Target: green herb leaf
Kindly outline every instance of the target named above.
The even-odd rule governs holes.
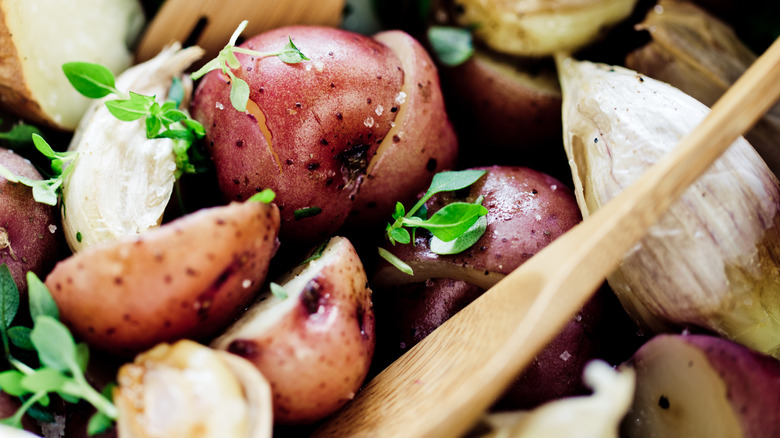
[[[479,240],[486,230],[487,224],[487,220],[486,216],[482,216],[464,233],[459,236],[455,239],[450,241],[445,241],[440,239],[435,236],[431,238],[429,245],[431,252],[442,255],[455,254],[459,253],[469,248]]]
[[[56,303],[45,284],[32,271],[28,271],[27,276],[30,313],[34,322],[40,316],[47,316],[55,319],[59,319],[59,311]]]
[[[461,171],[446,171],[435,174],[432,180],[430,187],[426,193],[426,195],[431,194],[435,194],[440,192],[455,191],[465,188],[473,184],[487,172],[483,170],[463,170]]]
[[[467,61],[473,55],[474,50],[471,32],[466,29],[454,27],[440,26],[430,26],[427,33],[428,39],[437,57],[443,64],[451,67],[459,65]]]
[[[318,215],[323,211],[320,207],[314,206],[315,207],[310,207],[299,209],[294,211],[294,219],[299,220],[312,217]]]
[[[406,213],[405,208],[401,202],[397,202],[395,208],[393,215],[392,213],[392,218],[395,219],[399,219],[405,216]]]
[[[89,362],[90,355],[89,348],[87,344],[83,342],[76,344],[76,362],[79,368],[82,372],[86,372],[86,369]]]
[[[320,258],[324,252],[324,251],[331,239],[326,239],[313,249],[310,255],[299,264],[299,266],[309,263]]]
[[[393,243],[396,242],[403,244],[407,244],[411,242],[411,238],[410,234],[407,229],[401,228],[393,228],[388,231],[388,236]]]
[[[184,100],[185,95],[185,91],[182,80],[177,76],[173,76],[171,87],[169,88],[167,97],[169,101],[173,103],[175,108],[179,108]]]
[[[92,436],[103,433],[109,429],[113,424],[113,420],[101,411],[98,411],[90,417],[87,427],[87,432],[88,436]]]
[[[24,374],[16,370],[8,370],[0,373],[0,388],[4,392],[15,397],[19,397],[27,392],[25,388],[22,384],[22,380],[25,376]]]
[[[36,127],[32,125],[26,124],[23,122],[19,122],[12,127],[8,132],[0,132],[0,139],[7,141],[9,144],[11,149],[18,150],[27,147],[32,141],[32,135],[34,134],[41,135],[41,131]]]
[[[284,62],[288,64],[294,64],[299,63],[304,60],[309,60],[295,45],[290,37],[288,37],[288,44],[278,53],[278,57]]]
[[[411,267],[396,256],[383,248],[379,247],[378,252],[381,257],[386,260],[402,272],[403,272],[409,275],[413,275],[413,271]]]
[[[289,295],[287,291],[280,285],[276,283],[272,282],[270,284],[270,289],[273,295],[278,298],[280,299],[284,299],[288,298]]]
[[[275,192],[268,187],[260,192],[256,193],[250,197],[247,201],[250,202],[260,202],[268,204],[272,202],[275,198]]]
[[[409,218],[404,220],[405,225],[416,227],[422,227],[428,230],[436,237],[444,241],[452,241],[464,233],[476,222],[479,217],[485,216],[488,212],[484,206],[469,203],[457,202],[446,205],[427,220],[423,221],[415,217]]]
[[[118,119],[124,121],[132,121],[137,120],[150,114],[150,109],[154,103],[153,97],[147,96],[143,96],[136,93],[130,92],[130,99],[118,100],[110,100],[106,102],[106,106],[111,114],[115,116]]]
[[[8,336],[12,344],[19,348],[30,351],[34,351],[34,346],[30,338],[31,328],[23,326],[13,326],[8,329]]]
[[[21,383],[24,388],[29,392],[35,393],[38,392],[43,392],[47,393],[60,391],[70,379],[70,378],[53,368],[41,368],[33,373],[22,378]]]
[[[31,335],[31,339],[38,353],[40,361],[43,365],[62,372],[72,371],[78,364],[76,357],[76,346],[72,336],[68,329],[61,323],[52,317],[45,315],[40,315],[34,319],[35,323]]]
[[[72,62],[63,64],[62,69],[71,85],[84,96],[94,99],[101,98],[116,92],[114,75],[111,71],[102,65],[83,62]]]
[[[246,107],[250,93],[249,85],[244,80],[231,75],[231,83],[232,85],[230,93],[230,97],[231,103],[235,109],[241,112],[246,112]]]
[[[2,300],[0,307],[0,329],[4,329],[10,327],[18,311],[20,301],[18,289],[14,281],[7,264],[3,263],[0,267],[0,300]]]

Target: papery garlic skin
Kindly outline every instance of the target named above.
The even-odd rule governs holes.
[[[113,95],[94,101],[82,120],[68,149],[79,153],[72,172],[63,184],[62,224],[67,243],[74,252],[92,244],[113,240],[122,236],[141,233],[152,227],[158,226],[173,190],[176,166],[173,150],[174,139],[147,139],[144,118],[130,122],[122,121],[113,116],[105,106],[105,101],[118,98]],[[131,91],[146,95],[154,95],[161,104],[165,99],[173,77],[179,75],[204,53],[198,46],[180,50],[177,45],[164,49],[156,58],[128,69],[116,79],[116,89],[125,93]]]
[[[778,231],[780,200],[778,180],[747,141],[740,137],[670,208],[660,221],[651,227],[641,241],[624,256],[618,267],[608,278],[609,284],[631,315],[649,329],[658,332],[685,326],[700,326],[760,351],[780,356],[780,235]],[[577,198],[584,218],[614,197],[669,151],[707,115],[709,108],[675,88],[624,68],[577,61],[567,58],[558,61],[563,93],[564,146],[570,161]]]
[[[454,2],[459,11],[456,15],[457,25],[472,28],[475,35],[493,49],[505,53],[522,56],[547,56],[559,51],[573,51],[592,43],[604,35],[609,28],[630,16],[637,2],[636,0],[455,0]]]
[[[134,362],[123,366],[118,373],[118,386],[114,393],[114,398],[120,413],[117,428],[118,438],[267,438],[271,436],[272,427],[270,386],[251,364],[234,366],[243,359],[185,340],[172,345],[162,344],[136,357]]]

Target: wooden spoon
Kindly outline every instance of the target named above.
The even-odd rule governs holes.
[[[623,255],[666,210],[669,205],[742,133],[749,129],[780,95],[780,43],[778,39],[714,106],[712,112],[672,153],[652,167],[634,184],[586,220],[552,243],[448,321],[372,380],[343,410],[327,421],[314,436],[426,437],[454,437],[463,434],[494,401],[518,374],[588,299]]]
[[[212,59],[224,46],[241,21],[248,19],[249,23],[243,35],[254,35],[266,30],[292,24],[306,24],[335,26],[340,23],[345,0],[166,0],[145,31],[136,51],[137,62],[144,61],[158,54],[161,49],[172,42],[177,41],[191,45],[197,44],[206,50],[205,60]]]

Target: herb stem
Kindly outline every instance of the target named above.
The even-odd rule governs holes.
[[[7,419],[3,420],[4,423],[20,428],[22,427],[22,418],[31,407],[40,400],[46,396],[46,391],[39,391],[34,394],[22,404],[20,408],[15,412],[13,416]]]
[[[8,360],[11,365],[19,371],[26,375],[31,375],[36,371],[24,363],[8,355]]]

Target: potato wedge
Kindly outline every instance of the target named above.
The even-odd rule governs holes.
[[[117,73],[132,65],[132,56],[128,47],[140,33],[145,20],[139,0],[117,0],[113,1],[95,0],[1,0],[0,8],[0,103],[4,108],[36,123],[41,123],[54,128],[71,131],[75,128],[90,102],[72,87],[61,70],[61,65],[67,62],[76,61],[99,63]]]
[[[224,327],[240,312],[261,286],[267,273],[270,260],[276,250],[279,225],[279,214],[276,205],[256,202],[244,202],[201,210],[141,235],[89,247],[57,264],[45,281],[60,308],[61,316],[75,334],[96,348],[124,355],[139,352],[156,344],[184,337],[195,338],[205,337]]]
[[[275,422],[286,424],[302,424],[315,422],[334,412],[354,396],[368,373],[375,346],[374,311],[363,265],[349,240],[342,237],[333,237],[319,258],[296,268],[278,282],[288,296],[275,295],[267,290],[252,307],[221,336],[213,342],[212,346],[238,355],[252,362],[270,382],[273,393]]]

